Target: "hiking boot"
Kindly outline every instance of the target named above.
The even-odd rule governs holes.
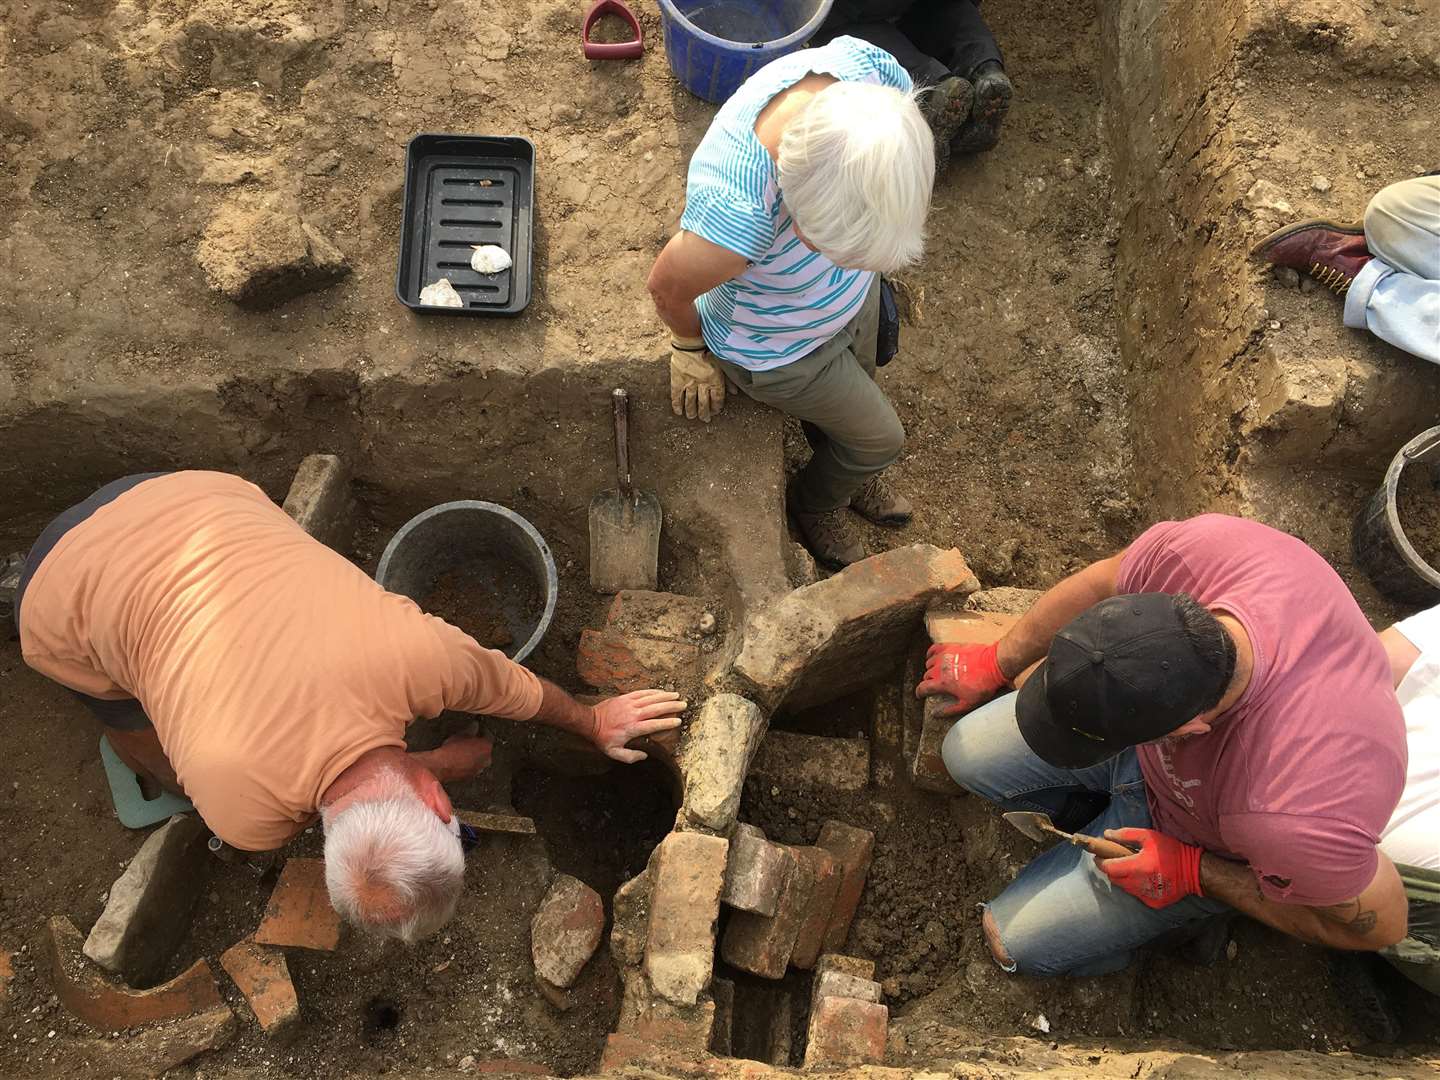
[[[932,132],[935,145],[935,161],[937,173],[948,165],[952,140],[971,114],[974,97],[974,91],[970,81],[956,76],[950,76],[936,85],[925,99],[923,112]]]
[[[970,118],[961,127],[952,144],[952,150],[961,153],[974,153],[989,150],[998,144],[1000,131],[1013,95],[1013,87],[1000,62],[991,60],[980,65],[972,75],[974,99]]]
[[[1322,219],[1314,219],[1291,224],[1275,231],[1255,246],[1251,253],[1276,266],[1291,268],[1310,276],[1343,297],[1359,272],[1372,257],[1366,246],[1363,228],[1360,224],[1344,224]]]
[[[851,500],[850,508],[875,524],[900,525],[908,523],[912,519],[913,507],[909,500],[895,490],[881,474],[877,473],[870,478]]]
[[[816,561],[831,569],[841,569],[866,557],[867,552],[857,529],[856,523],[846,507],[818,513],[801,511],[797,507],[792,481],[787,501],[804,543]]]

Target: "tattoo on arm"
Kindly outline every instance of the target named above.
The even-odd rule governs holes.
[[[1364,908],[1360,902],[1360,898],[1329,907],[1313,909],[1323,918],[1340,925],[1350,932],[1363,936],[1374,930],[1378,920],[1378,912]]]

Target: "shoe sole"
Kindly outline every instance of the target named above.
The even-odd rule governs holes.
[[[928,103],[928,115],[936,148],[937,167],[943,168],[948,162],[950,144],[971,113],[974,101],[974,88],[970,82],[958,76],[951,76],[941,81],[931,92],[931,97]]]
[[[1300,232],[1313,228],[1322,228],[1345,235],[1364,236],[1363,222],[1341,222],[1325,218],[1316,218],[1292,223],[1274,231],[1265,237],[1251,249],[1251,256],[1262,256],[1271,248],[1282,241]]]
[[[869,516],[853,506],[850,508],[861,517],[875,525],[888,526],[901,526],[909,524],[913,519],[913,513],[888,515],[884,516]]]

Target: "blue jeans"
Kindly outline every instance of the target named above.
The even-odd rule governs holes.
[[[1378,192],[1367,208],[1364,224],[1367,245],[1375,257],[1358,273],[1345,298],[1344,322],[1347,327],[1367,329],[1389,343],[1428,361],[1440,363],[1440,176],[1425,176],[1392,184]]]
[[[1051,848],[1030,862],[1007,888],[987,906],[1012,964],[1006,969],[1028,975],[1105,975],[1128,966],[1140,946],[1184,925],[1232,910],[1225,904],[1201,897],[1188,897],[1162,909],[1152,909],[1110,882],[1087,851],[1059,840]],[[1032,752],[1020,734],[1015,716],[1015,693],[997,699],[960,718],[946,736],[941,751],[946,768],[957,783],[1007,809],[1059,814],[1075,796],[1087,793],[1109,796],[1109,806],[1079,831],[1098,836],[1106,829],[1152,826],[1144,780],[1133,748],[1093,768],[1068,770],[1049,765]]]

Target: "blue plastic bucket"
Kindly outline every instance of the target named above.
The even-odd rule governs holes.
[[[665,49],[672,71],[689,92],[712,103],[722,103],[756,70],[773,60],[804,46],[828,16],[834,0],[660,0]]]

